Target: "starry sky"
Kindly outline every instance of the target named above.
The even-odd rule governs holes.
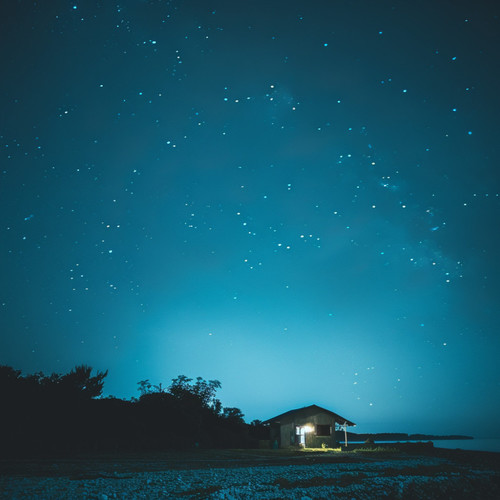
[[[247,420],[266,419],[292,408],[318,403],[357,423],[357,432],[399,431],[500,436],[499,319],[500,240],[499,105],[500,6],[484,1],[331,0],[327,1],[141,0],[106,1],[14,0],[0,6],[2,66],[0,120],[0,362],[28,372],[65,373],[80,362],[108,372],[104,394],[125,398],[138,396],[137,381],[168,384],[177,374],[220,380],[222,405],[241,408]]]

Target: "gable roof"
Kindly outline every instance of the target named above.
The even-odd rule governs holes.
[[[356,424],[337,414],[331,411],[316,405],[312,405],[300,408],[291,410],[276,416],[263,422],[263,424],[279,423],[284,420],[290,420],[296,417],[301,417],[305,418],[320,412],[326,413],[333,417],[336,422],[340,424],[344,424],[350,426],[355,426]]]

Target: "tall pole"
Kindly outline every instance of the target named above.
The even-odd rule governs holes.
[[[344,427],[345,437],[345,444],[346,448],[348,446],[347,435],[347,426],[346,422],[344,422],[344,426],[342,427]]]

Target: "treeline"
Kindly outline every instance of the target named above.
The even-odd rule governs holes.
[[[349,432],[347,432],[348,441],[353,441],[357,442],[366,441],[378,442],[383,441],[412,441],[435,440],[449,440],[472,439],[474,438],[470,436],[456,435],[445,435],[441,436],[437,435],[421,434],[391,433],[376,433],[360,434]]]
[[[105,398],[101,397],[107,371],[92,375],[92,368],[81,364],[65,375],[55,374],[47,376],[41,373],[25,376],[10,366],[0,366],[0,393],[2,401],[2,424],[0,428],[0,453],[5,456],[48,455],[93,452],[146,451],[194,448],[256,447],[259,439],[267,439],[267,430],[258,420],[246,425],[243,413],[237,408],[223,407],[216,394],[221,385],[217,380],[206,381],[199,376],[195,381],[182,375],[173,380],[169,387],[154,386],[147,380],[138,383],[139,397],[126,400],[111,397]]]

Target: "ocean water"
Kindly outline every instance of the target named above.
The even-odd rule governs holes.
[[[500,438],[486,438],[482,439],[460,440],[433,440],[434,447],[450,449],[458,449],[480,451],[487,451],[500,452]]]
[[[454,440],[432,440],[434,447],[439,448],[468,450],[479,451],[483,451],[500,452],[500,438],[480,438],[476,439]],[[411,442],[415,443],[421,441],[376,441],[376,444],[404,442]],[[354,443],[359,444],[360,442],[351,441]],[[427,442],[425,439],[423,442]]]

